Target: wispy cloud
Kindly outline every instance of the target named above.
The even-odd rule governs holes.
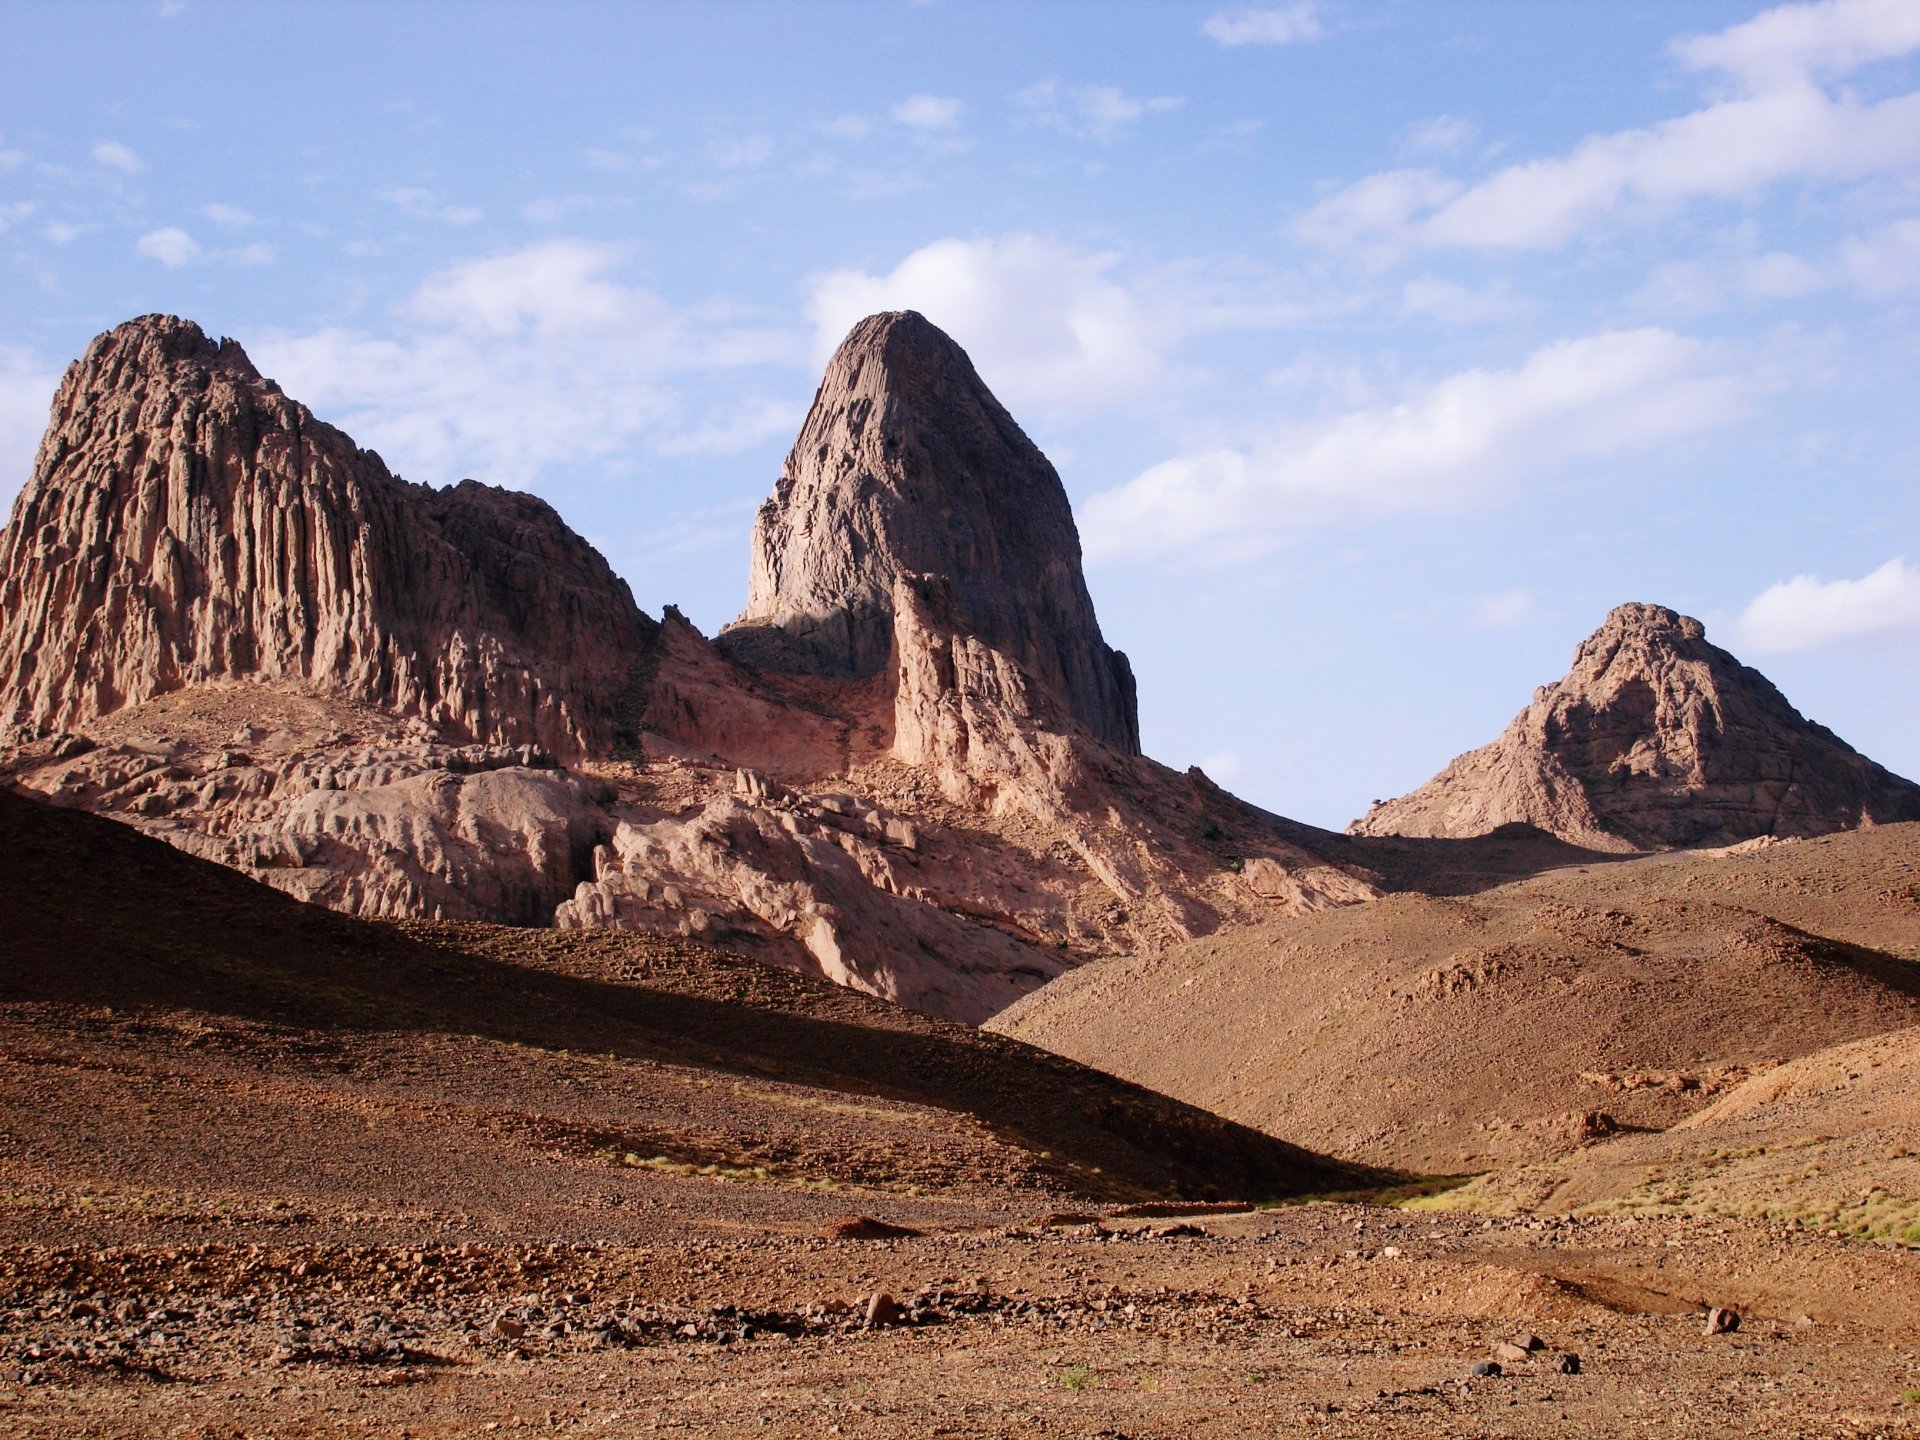
[[[1106,143],[1116,140],[1146,116],[1170,113],[1186,104],[1182,96],[1135,97],[1112,85],[1070,86],[1050,77],[1018,93],[1012,98],[1040,125],[1079,138]]]
[[[1081,410],[1124,403],[1162,382],[1166,366],[1152,316],[1138,299],[1111,277],[1119,258],[1026,233],[986,239],[943,239],[916,250],[885,275],[846,269],[818,276],[811,284],[807,312],[814,325],[816,354],[823,357],[858,319],[881,309],[918,309],[967,347],[989,383],[1014,409]]]
[[[1247,6],[1221,10],[1209,16],[1202,24],[1202,33],[1222,46],[1277,45],[1312,42],[1322,38],[1324,31],[1317,0],[1293,0],[1292,4]]]
[[[1300,217],[1296,233],[1310,242],[1360,251],[1377,264],[1419,247],[1538,251],[1563,246],[1608,217],[1657,214],[1696,199],[1743,199],[1794,180],[1848,180],[1876,174],[1909,174],[1920,165],[1920,92],[1875,101],[1820,84],[1871,60],[1920,49],[1920,9],[1901,0],[1828,0],[1824,4],[1783,6],[1727,31],[1678,42],[1674,53],[1687,64],[1731,78],[1736,92],[1687,114],[1651,126],[1589,136],[1566,154],[1516,163],[1472,184],[1427,168],[1390,171],[1367,177],[1330,196]]]
[[[797,423],[797,413],[760,397],[697,400],[718,373],[797,365],[805,352],[798,335],[733,315],[723,307],[678,307],[620,278],[628,255],[619,247],[566,238],[448,265],[426,278],[381,331],[332,327],[302,334],[273,334],[250,347],[261,368],[410,477],[442,483],[470,475],[496,483],[530,485],[545,467],[581,461],[632,463],[635,453],[730,453]]]
[[[1858,579],[1822,580],[1812,575],[1800,575],[1769,587],[1750,602],[1732,625],[1731,638],[1736,647],[1751,653],[1772,653],[1821,647],[1866,636],[1920,633],[1920,568],[1909,567],[1901,556]]]
[[[932,131],[950,131],[956,128],[963,106],[959,99],[928,94],[914,94],[893,107],[890,113],[894,121],[911,128]]]
[[[1090,553],[1106,556],[1170,554],[1200,547],[1249,556],[1316,527],[1414,513],[1445,512],[1488,501],[1521,476],[1541,476],[1572,460],[1617,452],[1725,424],[1747,410],[1754,385],[1715,367],[1709,347],[1669,331],[1643,328],[1560,341],[1536,351],[1514,370],[1466,370],[1407,395],[1403,400],[1276,430],[1250,445],[1177,456],[1088,502],[1083,528]]]
[[[1472,630],[1506,629],[1518,627],[1533,619],[1538,611],[1537,597],[1529,590],[1511,590],[1483,597],[1475,606],[1468,623]]]
[[[202,262],[247,266],[258,266],[272,263],[276,254],[271,246],[260,243],[237,247],[206,249],[189,232],[179,227],[163,227],[141,235],[134,246],[137,254],[171,268],[179,268]]]
[[[258,223],[256,217],[240,207],[218,202],[203,206],[201,212],[204,217],[220,227],[230,229],[241,229],[250,227]]]
[[[178,268],[189,264],[201,256],[202,248],[187,231],[178,227],[166,227],[145,233],[136,241],[135,250],[142,256],[157,261],[170,268]]]
[[[102,140],[94,144],[91,153],[96,162],[130,175],[142,173],[147,167],[143,160],[128,146],[118,141]]]
[[[458,227],[470,226],[483,218],[484,212],[480,208],[449,203],[432,191],[418,187],[392,187],[376,192],[376,197],[387,202],[411,217],[439,222]]]
[[[1476,137],[1477,129],[1473,122],[1458,116],[1442,114],[1420,121],[1408,130],[1405,143],[1409,149],[1430,154],[1445,155],[1457,155]]]

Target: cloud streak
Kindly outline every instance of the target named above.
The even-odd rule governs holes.
[[[1727,31],[1679,42],[1674,52],[1688,64],[1732,76],[1739,92],[1653,126],[1590,136],[1563,155],[1515,163],[1471,184],[1430,169],[1404,169],[1371,175],[1335,193],[1298,217],[1296,235],[1325,249],[1358,248],[1365,259],[1384,264],[1417,249],[1546,250],[1561,248],[1607,218],[1663,213],[1693,200],[1744,200],[1788,181],[1848,180],[1920,169],[1920,93],[1901,94],[1875,102],[1821,84],[1866,62],[1920,49],[1920,10],[1902,0],[1834,0],[1822,5],[1781,7]]]
[[[1090,555],[1102,558],[1167,556],[1191,550],[1250,556],[1315,528],[1412,514],[1454,511],[1490,500],[1520,478],[1537,478],[1578,459],[1615,453],[1724,424],[1745,412],[1753,386],[1716,369],[1704,344],[1664,329],[1648,328],[1563,340],[1537,350],[1515,369],[1460,371],[1393,405],[1358,409],[1321,422],[1284,428],[1249,445],[1176,456],[1088,502],[1083,527]]]
[[[792,333],[739,320],[720,307],[678,307],[619,278],[627,254],[618,246],[562,238],[446,266],[426,279],[395,313],[389,334],[334,326],[303,334],[272,334],[251,348],[262,370],[413,479],[444,483],[466,476],[526,487],[546,468],[584,461],[631,465],[639,454],[730,454],[797,425],[797,412],[763,396],[730,394],[702,403],[692,397],[716,375],[797,364],[804,349]]]
[[[1735,645],[1750,653],[1773,653],[1818,648],[1869,636],[1920,633],[1920,568],[1908,567],[1903,556],[1895,558],[1859,579],[1822,580],[1812,575],[1800,575],[1769,587],[1749,603],[1731,627]]]
[[[1213,13],[1202,24],[1202,33],[1223,47],[1234,48],[1252,45],[1280,45],[1317,42],[1324,34],[1317,0],[1295,0],[1289,4],[1232,8]]]

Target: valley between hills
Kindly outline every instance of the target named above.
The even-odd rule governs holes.
[[[1337,833],[1282,818],[1142,754],[1133,668],[1100,632],[1060,478],[948,336],[911,311],[863,319],[836,353],[753,533],[745,611],[717,636],[640,610],[606,561],[541,500],[475,483],[411,485],[190,321],[149,315],[102,334],[68,372],[0,551],[0,1429],[22,1436],[634,1435],[1920,1435],[1920,788],[1853,751],[1682,615],[1651,602],[1619,605],[1499,737]]]

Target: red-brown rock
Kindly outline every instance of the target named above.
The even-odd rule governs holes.
[[[1707,641],[1701,622],[1655,605],[1630,604],[1617,607],[1577,651],[1568,676],[1536,692],[1532,702],[1493,744],[1460,756],[1420,789],[1377,807],[1348,828],[1356,834],[1455,837],[1480,835],[1517,821],[1577,843],[1615,850],[1733,844],[1762,836],[1807,837],[1874,823],[1920,820],[1920,788],[1860,755],[1826,728],[1806,720],[1763,675]]]
[[[408,484],[260,375],[235,341],[213,342],[191,322],[150,315],[100,336],[63,379],[37,461],[0,542],[0,683],[8,700],[0,724],[64,731],[132,704],[209,680],[282,682],[426,720],[450,740],[541,747],[564,759],[613,747],[653,628],[602,558],[538,499],[469,482],[444,490]]]
[[[1134,680],[1125,656],[1105,645],[1083,577],[1079,537],[1059,475],[985,386],[961,347],[915,312],[872,315],[855,326],[830,362],[814,403],[754,531],[747,607],[725,638],[733,653],[759,664],[814,664],[828,672],[860,677],[879,672],[893,654],[896,586],[904,577],[931,576],[948,583],[954,628],[1008,658],[1089,735],[1128,754],[1140,750]]]

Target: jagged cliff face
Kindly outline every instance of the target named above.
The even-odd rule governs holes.
[[[542,501],[468,482],[444,491],[406,484],[259,375],[239,348],[165,316],[135,321],[101,337],[65,377],[38,463],[0,547],[0,779],[114,818],[295,895],[353,913],[625,928],[706,940],[952,1018],[979,1021],[1091,954],[1146,949],[1237,921],[1367,899],[1379,877],[1308,851],[1300,832],[1139,755],[1131,672],[1101,638],[1080,570],[1079,545],[1059,480],[946,337],[915,315],[865,321],[836,358],[778,490],[760,514],[749,615],[716,646],[670,608],[662,625],[636,611],[624,583]]]
[[[468,482],[444,491],[406,484],[259,374],[236,342],[213,342],[192,323],[152,315],[100,336],[62,381],[35,467],[0,541],[0,723],[62,730],[187,686],[230,678],[289,683],[425,720],[452,740],[541,747],[563,758],[612,748],[652,626],[602,559],[539,499]]]
[[[1640,849],[1735,843],[1760,836],[1805,837],[1875,823],[1920,819],[1920,788],[1860,755],[1825,728],[1804,719],[1765,677],[1707,641],[1701,622],[1655,605],[1620,605],[1578,649],[1568,676],[1542,689],[1495,743],[1459,757],[1423,787],[1378,807],[1349,828],[1358,834],[1455,837],[1483,834],[1511,822],[1530,824],[1581,844]]]
[[[835,354],[773,493],[756,517],[747,607],[726,636],[730,651],[758,664],[808,666],[858,679],[882,670],[894,650],[895,586],[903,579],[932,576],[950,587],[949,624],[1016,663],[1036,691],[1058,699],[1062,721],[1127,754],[1139,752],[1135,687],[1128,661],[1104,643],[1083,578],[1078,533],[1058,474],[984,385],[962,348],[917,313],[873,315],[856,326]]]

